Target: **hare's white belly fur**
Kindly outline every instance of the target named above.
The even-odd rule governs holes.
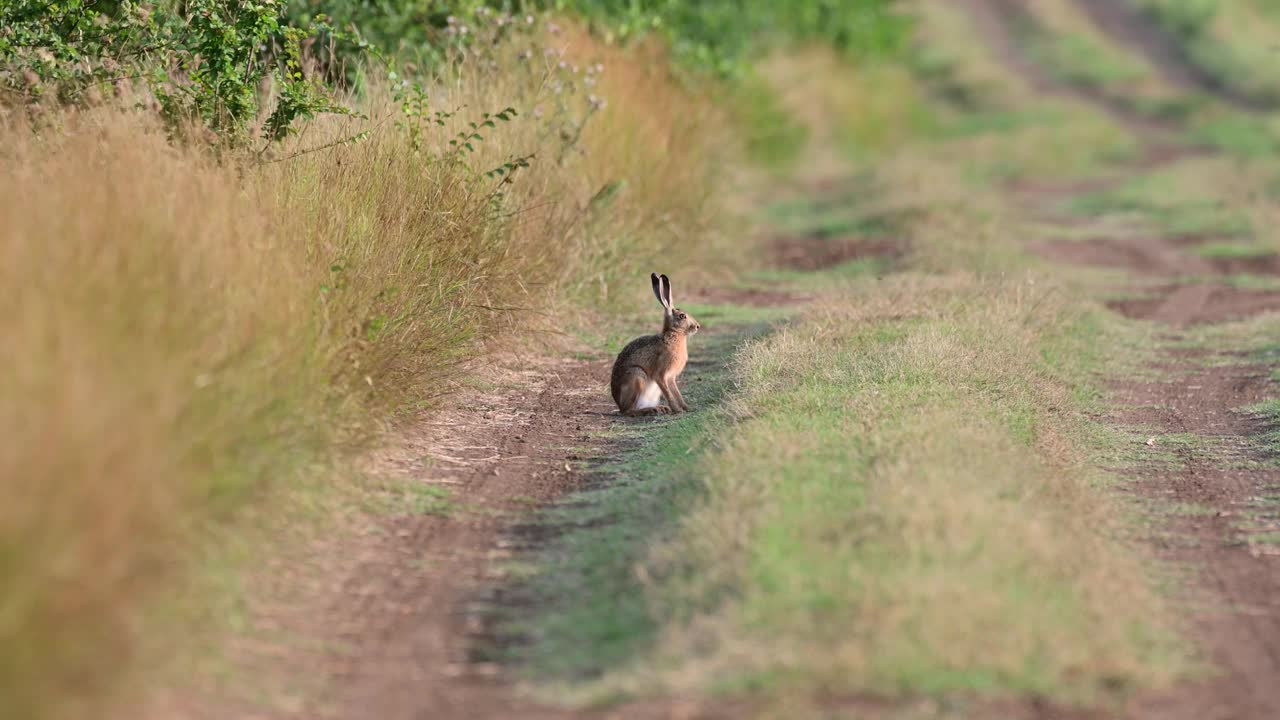
[[[656,382],[650,380],[645,384],[643,389],[636,399],[635,404],[635,409],[644,409],[658,407],[661,400],[661,389]]]

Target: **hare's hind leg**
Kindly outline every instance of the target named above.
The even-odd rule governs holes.
[[[661,397],[661,388],[642,371],[636,369],[631,372],[622,385],[618,404],[623,414],[630,416],[661,414],[667,412],[667,408],[659,404]]]

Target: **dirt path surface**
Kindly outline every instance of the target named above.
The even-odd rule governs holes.
[[[576,489],[583,480],[586,454],[607,451],[599,434],[616,420],[607,391],[607,361],[508,359],[484,374],[494,388],[466,393],[459,405],[417,422],[370,461],[369,473],[405,494],[394,505],[413,511],[365,513],[266,573],[247,618],[257,632],[234,643],[232,661],[238,668],[260,668],[264,685],[254,697],[231,699],[216,690],[196,707],[160,708],[152,717],[376,720],[414,720],[432,718],[566,718],[580,715],[539,706],[518,695],[499,667],[474,656],[474,638],[484,634],[481,591],[494,583],[502,560],[509,554],[501,534],[519,517]]]
[[[467,407],[443,414],[426,425],[417,451],[435,460],[434,467],[421,467],[411,455],[401,469],[423,483],[447,483],[454,489],[451,501],[461,506],[447,517],[420,515],[392,519],[374,543],[368,558],[351,569],[332,614],[352,650],[331,703],[337,717],[393,720],[434,717],[560,717],[564,714],[532,706],[506,689],[498,667],[475,659],[470,636],[484,631],[477,608],[479,590],[494,578],[495,563],[507,553],[498,536],[513,516],[573,491],[582,480],[580,448],[599,449],[598,434],[612,421],[609,397],[601,391],[609,373],[606,362],[569,361],[523,373],[513,392],[474,397]]]
[[[1131,710],[1130,717],[1187,720],[1267,719],[1280,716],[1280,558],[1251,545],[1239,526],[1256,500],[1280,485],[1280,470],[1263,455],[1254,439],[1262,430],[1257,421],[1239,410],[1274,394],[1269,367],[1242,363],[1230,350],[1193,353],[1169,349],[1156,361],[1161,380],[1119,380],[1113,384],[1111,401],[1117,409],[1108,420],[1123,427],[1139,427],[1151,434],[1137,469],[1123,471],[1132,481],[1132,491],[1153,501],[1193,509],[1193,514],[1174,520],[1156,542],[1158,556],[1190,571],[1197,581],[1180,597],[1196,636],[1222,674],[1163,695],[1141,698]],[[1110,303],[1120,313],[1169,326],[1169,339],[1178,339],[1178,329],[1280,310],[1280,293],[1242,291],[1217,282],[1159,287],[1148,298]],[[1123,241],[1081,242],[1073,259],[1091,264],[1115,264],[1118,258],[1109,248]],[[1204,442],[1172,445],[1173,460],[1160,459],[1171,450],[1161,438],[1190,434]],[[1152,266],[1140,260],[1119,263],[1136,273],[1151,274]],[[1178,253],[1176,241],[1169,240],[1163,252]],[[1155,240],[1147,238],[1136,242],[1148,248]],[[1099,257],[1089,257],[1090,248],[1099,251]]]

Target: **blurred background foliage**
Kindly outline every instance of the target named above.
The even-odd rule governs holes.
[[[583,20],[609,44],[657,36],[667,42],[679,67],[736,81],[750,92],[752,64],[773,49],[786,44],[824,44],[846,54],[889,53],[906,45],[907,21],[890,0],[541,0],[526,3],[474,0],[162,0],[154,3],[123,0],[11,0],[0,4],[0,92],[7,104],[34,107],[98,102],[105,94],[125,95],[127,86],[142,85],[173,127],[196,120],[226,142],[243,141],[254,118],[273,117],[262,134],[268,141],[284,138],[295,124],[322,112],[344,111],[335,99],[342,92],[361,90],[369,69],[394,70],[401,77],[430,74],[456,52],[493,35],[473,32],[477,23],[530,24],[545,14]]]

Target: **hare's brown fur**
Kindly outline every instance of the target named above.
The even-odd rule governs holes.
[[[664,306],[663,330],[659,334],[641,337],[630,342],[619,355],[612,369],[611,382],[612,397],[622,413],[628,415],[654,414],[669,411],[680,412],[687,411],[688,407],[676,383],[688,360],[687,337],[699,331],[700,325],[689,315],[670,304],[670,287],[665,275],[660,277],[655,275],[653,279],[655,293]],[[655,393],[659,393],[667,400],[668,408],[658,405]]]

